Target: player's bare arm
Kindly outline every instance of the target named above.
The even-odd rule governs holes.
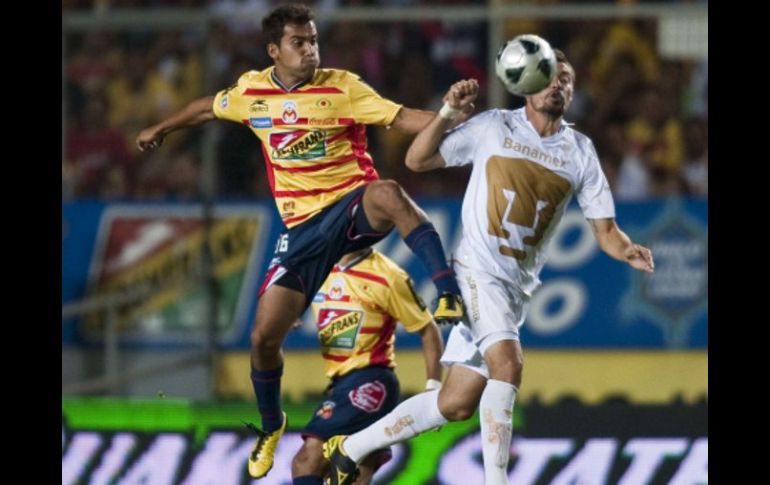
[[[215,119],[215,115],[213,109],[214,96],[206,96],[193,101],[187,105],[184,109],[159,123],[141,131],[136,140],[137,147],[142,151],[159,147],[162,143],[166,135],[179,129],[195,126],[206,122]]]
[[[417,136],[407,152],[405,163],[411,170],[419,172],[444,167],[446,162],[437,150],[445,131],[460,121],[465,119],[473,109],[473,101],[477,98],[479,88],[478,83],[475,79],[461,80],[452,85],[443,99],[445,104],[443,108]]]
[[[588,219],[594,234],[602,250],[615,259],[626,262],[635,269],[652,273],[654,270],[654,263],[652,254],[650,249],[635,243],[629,238],[627,234],[620,229],[613,218],[605,219]]]
[[[407,134],[416,134],[426,127],[431,120],[435,117],[435,113],[431,111],[402,107],[398,112],[391,125],[389,126]]]
[[[440,364],[440,357],[443,352],[443,341],[440,332],[436,323],[431,319],[430,323],[421,329],[419,332],[421,339],[423,353],[426,371],[426,379],[433,379],[440,382],[442,377],[442,368]]]

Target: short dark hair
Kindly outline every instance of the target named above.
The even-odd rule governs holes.
[[[556,61],[558,62],[570,64],[568,60],[567,59],[566,55],[562,50],[557,48],[553,48],[553,51],[555,55]]]
[[[566,55],[562,50],[557,48],[553,48],[553,52],[554,52],[557,63],[563,63],[569,65],[573,73],[573,78],[575,73],[575,69],[574,67],[569,61],[566,56]]]
[[[262,31],[267,43],[279,44],[282,37],[284,28],[286,24],[304,25],[313,20],[314,17],[311,9],[305,5],[301,4],[288,4],[274,8],[262,21]]]

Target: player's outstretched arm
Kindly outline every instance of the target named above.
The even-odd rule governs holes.
[[[444,105],[439,112],[417,136],[407,151],[405,163],[412,170],[418,172],[440,168],[446,165],[445,161],[438,151],[444,132],[460,120],[465,119],[473,109],[473,102],[478,94],[478,82],[474,79],[459,81],[452,85],[444,97]]]
[[[136,140],[137,147],[141,151],[158,148],[161,145],[166,135],[179,129],[195,126],[211,120],[215,118],[213,108],[214,96],[206,96],[190,102],[184,109],[159,123],[141,131]]]
[[[410,135],[416,134],[425,128],[434,117],[435,113],[431,111],[402,107],[397,114],[390,126],[391,127],[397,130]]]
[[[626,262],[635,269],[651,273],[654,271],[654,263],[652,254],[650,249],[635,243],[617,225],[614,218],[606,219],[589,219],[594,234],[602,250],[615,259]]]

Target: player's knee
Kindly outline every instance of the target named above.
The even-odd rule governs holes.
[[[449,421],[463,421],[469,419],[475,412],[478,402],[467,399],[467,396],[445,396],[447,395],[439,397],[438,407],[441,414]]]
[[[294,477],[308,475],[320,475],[323,471],[324,465],[324,461],[321,447],[308,446],[305,442],[298,452],[294,456],[292,460],[292,474]]]
[[[475,407],[461,405],[457,404],[458,405],[451,405],[444,409],[440,409],[443,416],[449,421],[463,421],[469,419],[473,415],[475,411]]]
[[[255,349],[259,354],[268,355],[278,354],[281,348],[282,340],[274,335],[267,334],[256,329],[251,332],[250,338],[252,349]]]
[[[378,208],[387,212],[394,210],[403,210],[403,208],[408,202],[406,195],[400,185],[395,180],[380,180],[370,189],[374,191],[372,195],[372,200]]]

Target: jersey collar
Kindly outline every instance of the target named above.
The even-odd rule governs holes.
[[[373,250],[370,246],[366,251],[345,265],[344,266],[337,264],[335,269],[340,272],[344,272],[348,269],[354,266],[365,259],[372,254]]]
[[[309,79],[299,82],[292,86],[288,87],[276,76],[275,71],[275,67],[272,67],[270,73],[271,80],[280,88],[287,92],[291,92],[311,82],[314,76]]]

